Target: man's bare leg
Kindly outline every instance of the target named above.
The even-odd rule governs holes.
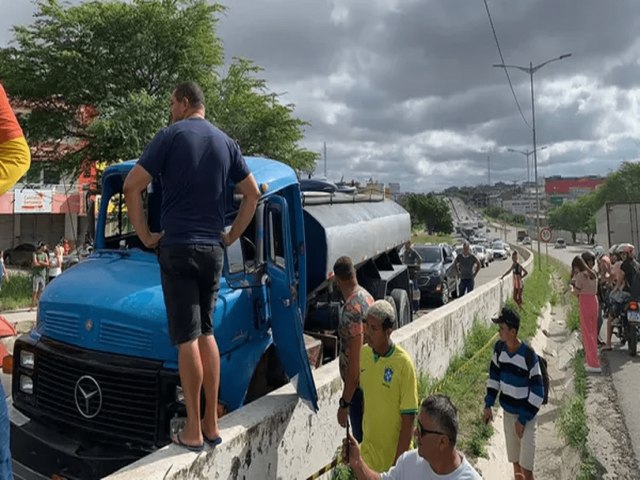
[[[203,368],[199,351],[198,343],[195,339],[178,345],[178,350],[179,372],[187,414],[187,420],[185,426],[180,434],[180,440],[185,444],[192,446],[197,446],[202,444],[203,440],[200,422],[200,397],[203,380]]]
[[[206,402],[205,413],[202,423],[202,431],[207,438],[213,440],[219,436],[218,417],[217,409],[220,378],[220,354],[214,335],[202,335],[198,339],[199,352],[204,374],[203,379],[203,384]]]
[[[515,480],[524,480],[524,476],[523,471],[519,463],[513,463],[514,471],[514,476]]]

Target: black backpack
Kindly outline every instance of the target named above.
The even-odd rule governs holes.
[[[542,405],[546,405],[548,402],[548,394],[549,390],[550,380],[547,367],[547,362],[545,358],[538,354],[538,357],[541,374],[543,380],[543,384],[544,392]],[[534,362],[534,356],[536,353],[534,349],[529,344],[526,353],[525,358],[528,370],[531,370]]]

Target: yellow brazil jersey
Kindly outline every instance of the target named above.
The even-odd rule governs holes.
[[[395,344],[385,356],[376,355],[367,344],[361,351],[360,368],[360,385],[364,394],[363,441],[361,446],[362,456],[366,463],[377,472],[387,471],[394,463],[401,426],[401,414],[414,414],[418,412],[417,382],[415,368],[411,359],[405,350]]]

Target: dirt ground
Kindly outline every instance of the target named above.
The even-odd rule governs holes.
[[[568,333],[565,322],[565,308],[559,304],[554,306],[547,305],[539,319],[539,330],[532,342],[533,347],[547,359],[551,385],[549,403],[539,411],[536,441],[536,460],[534,475],[537,480],[575,479],[579,470],[581,461],[577,452],[566,444],[557,431],[556,422],[560,406],[573,394],[573,372],[571,360],[576,350],[581,347],[579,335]],[[599,464],[601,473],[594,478],[611,479],[639,479],[640,474],[623,418],[618,407],[616,392],[604,358],[602,375],[592,375],[588,376],[586,411],[589,429],[588,448]],[[475,463],[485,479],[513,479],[513,468],[507,461],[501,410],[494,420],[494,433],[487,448],[488,459],[480,459]]]

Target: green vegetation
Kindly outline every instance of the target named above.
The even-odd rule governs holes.
[[[483,210],[484,215],[492,219],[512,225],[521,226],[526,226],[526,216],[518,214],[514,214],[500,207],[492,206],[493,207],[488,207]]]
[[[441,198],[431,194],[410,194],[403,197],[400,201],[401,205],[410,213],[412,225],[421,229],[424,228],[430,235],[435,233],[450,234],[453,230],[453,221],[448,202]]]
[[[307,123],[293,116],[294,105],[280,103],[280,96],[268,90],[266,82],[258,77],[262,69],[247,60],[234,58],[226,68],[222,42],[215,31],[225,7],[205,0],[113,0],[106,2],[84,2],[75,6],[59,0],[36,0],[35,21],[30,25],[14,27],[11,46],[0,49],[0,67],[4,86],[11,97],[29,102],[33,109],[21,116],[21,123],[29,140],[35,144],[44,141],[64,147],[50,152],[48,162],[34,162],[29,174],[36,175],[44,167],[72,173],[86,168],[86,161],[98,160],[107,164],[139,156],[143,148],[156,132],[167,124],[169,102],[173,87],[179,82],[194,80],[202,86],[207,102],[207,117],[238,141],[245,155],[263,155],[280,160],[303,172],[312,172],[318,155],[298,146]],[[78,148],[63,148],[70,144]],[[78,141],[69,142],[70,136]]]
[[[31,302],[32,288],[32,281],[29,275],[18,273],[13,273],[10,277],[9,281],[4,280],[0,292],[0,312],[22,308],[29,307]]]

